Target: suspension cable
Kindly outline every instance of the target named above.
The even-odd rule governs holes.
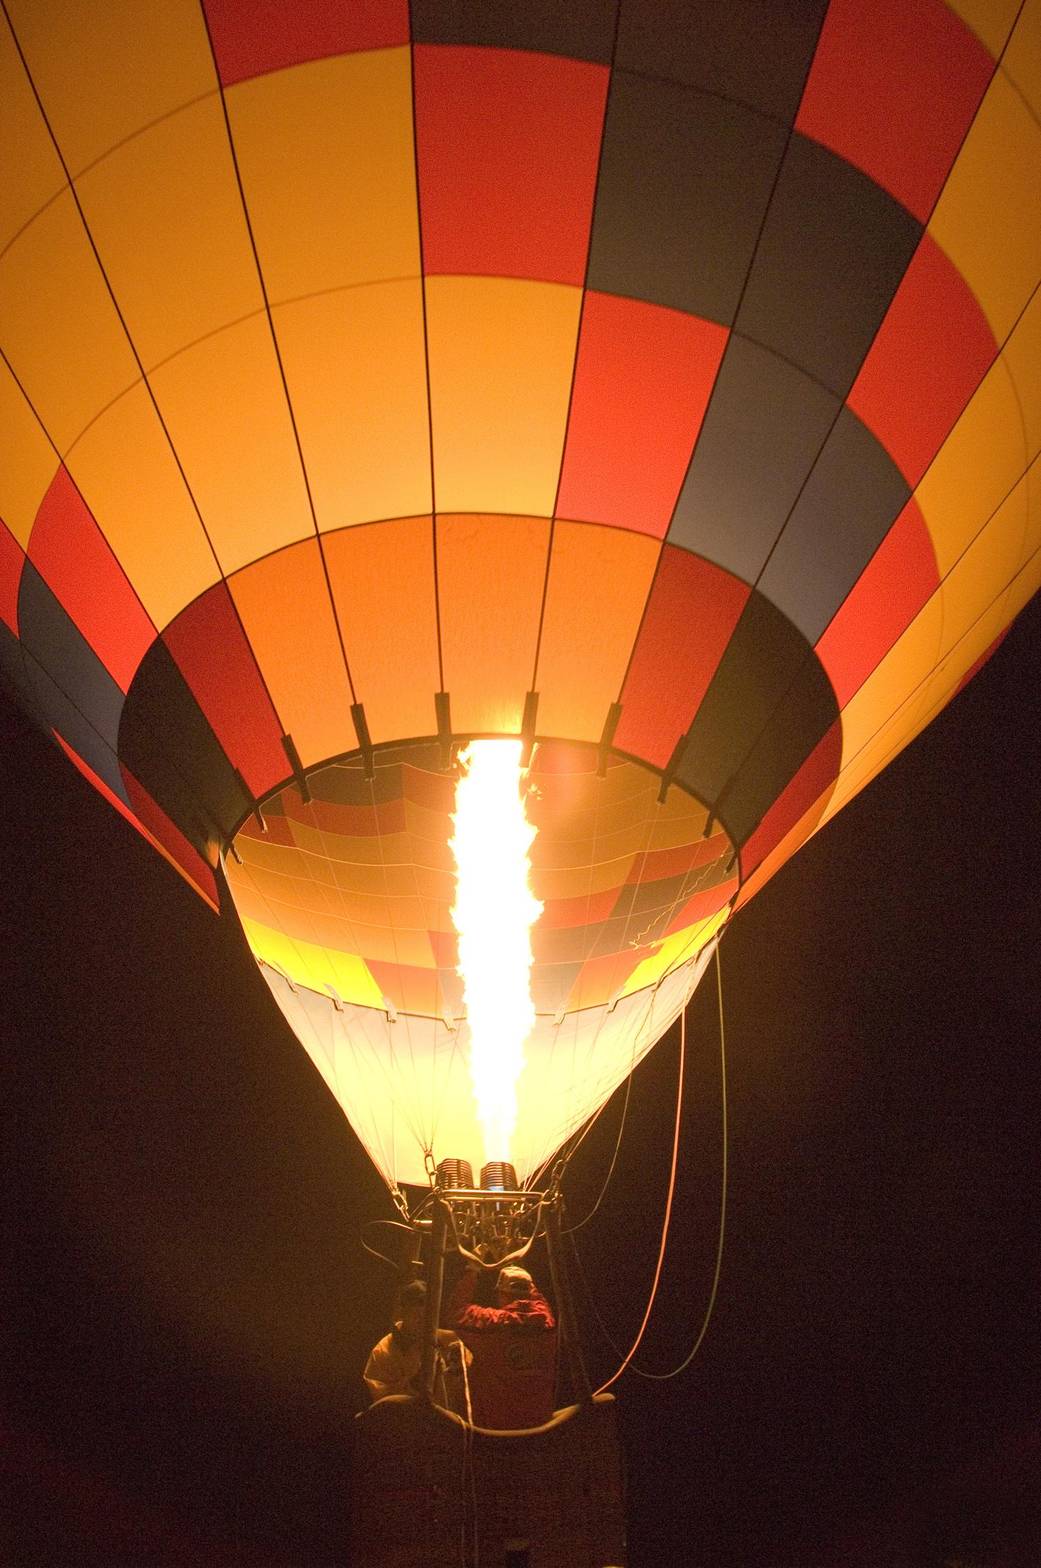
[[[605,1196],[613,1176],[620,1149],[628,1111],[633,1076],[631,1072],[627,1078],[624,1099],[613,1152],[608,1169],[595,1202],[592,1207],[582,1219],[571,1226],[563,1228],[562,1233],[569,1236],[582,1229],[597,1213]]]
[[[660,1279],[666,1247],[675,1188],[682,1109],[685,1067],[686,1005],[681,1014],[677,1094],[669,1181],[656,1266],[649,1296],[641,1324],[629,1351],[613,1375],[595,1391],[601,1395],[614,1384],[630,1364],[641,1342],[652,1312]]]
[[[648,1380],[666,1381],[681,1374],[693,1361],[703,1342],[714,1311],[720,1280],[725,1237],[728,1178],[728,1111],[724,1014],[719,943],[714,953],[716,969],[720,1050],[721,1098],[721,1192],[717,1245],[713,1277],[709,1297],[701,1325],[690,1351],[677,1366],[664,1373],[650,1372],[634,1364],[633,1358],[642,1338],[651,1314],[659,1283],[671,1216],[676,1174],[682,1098],[685,1046],[685,1009],[681,1022],[679,1080],[670,1177],[657,1264],[644,1317],[632,1346],[614,1374],[597,1392],[605,1392],[627,1369]],[[601,1328],[614,1349],[613,1343],[597,1313]],[[577,1248],[571,1243],[577,1261]]]

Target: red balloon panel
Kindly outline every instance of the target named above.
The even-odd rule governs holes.
[[[40,506],[29,543],[28,556],[122,690],[126,692],[143,657],[156,635],[156,630],[64,466],[58,470]]]
[[[980,305],[949,259],[927,232],[922,239],[848,397],[848,404],[884,445],[911,485],[917,484],[997,354],[997,343]]]
[[[518,277],[581,285],[584,280],[608,74],[605,67],[524,51],[418,46],[414,52],[416,138],[424,271],[429,274],[474,274]]]
[[[271,71],[343,53],[407,44],[409,39],[408,0],[315,0],[202,0],[220,77],[224,86]]]
[[[844,706],[891,648],[938,586],[939,578],[934,547],[917,503],[909,500],[817,643],[816,651],[836,693],[840,708]]]
[[[716,324],[664,307],[589,291],[585,297],[557,512],[562,517],[606,523],[662,538],[666,533],[725,348],[727,331]]]
[[[831,0],[796,121],[797,130],[825,144],[885,188],[924,224],[928,217],[994,70],[994,62],[974,32],[940,0]]]
[[[234,758],[251,792],[258,797],[282,780],[288,771],[288,760],[281,742],[282,730],[225,583],[221,582],[201,596],[164,631],[164,639],[226,753]]]
[[[622,715],[614,738],[619,749],[641,756],[659,767],[665,767],[679,738],[688,727],[703,698],[750,594],[748,586],[707,562],[674,547],[665,546],[622,694]]]

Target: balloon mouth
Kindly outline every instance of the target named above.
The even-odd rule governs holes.
[[[516,1138],[509,1148],[486,1149],[474,1123],[467,1064],[469,1029],[452,909],[457,872],[451,846],[457,779],[436,740],[377,749],[369,759],[349,758],[309,772],[305,798],[295,781],[263,801],[262,821],[251,816],[237,832],[225,868],[229,890],[250,946],[277,1001],[383,1173],[425,1185],[437,1158],[468,1158],[476,1171],[488,1159],[512,1159],[523,1181],[607,1096],[658,1036],[663,997],[689,996],[695,967],[728,916],[737,887],[735,845],[704,805],[677,787],[660,800],[661,775],[638,762],[611,755],[602,769],[599,747],[552,741],[535,745],[528,774],[527,810],[537,833],[531,847],[531,890],[544,909],[532,929],[531,994],[536,1022],[526,1050],[536,1067],[520,1075]]]

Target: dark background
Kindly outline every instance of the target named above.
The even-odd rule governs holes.
[[[629,1475],[632,1568],[914,1565],[1031,1568],[1041,1559],[1038,1291],[1039,879],[1041,605],[1034,604],[959,700],[744,910],[721,944],[731,1125],[727,1244],[716,1311],[700,1354],[680,1378],[655,1384],[627,1375],[616,1387]],[[365,1352],[385,1326],[391,1277],[359,1244],[361,1223],[393,1213],[374,1170],[267,994],[235,926],[216,917],[5,701],[0,712],[5,1164],[4,1564],[323,1565],[341,1561],[349,1431]],[[620,1346],[636,1331],[651,1278],[666,1180],[676,1068],[675,1030],[637,1072],[618,1167],[598,1215],[578,1238],[596,1304]],[[720,1076],[714,973],[691,1003],[681,1173],[662,1291],[639,1360],[663,1370],[684,1356],[702,1322],[715,1254],[720,1178]],[[600,1120],[569,1172],[573,1217],[594,1202],[616,1138],[618,1102]],[[607,1378],[617,1361],[586,1313],[592,1370]]]

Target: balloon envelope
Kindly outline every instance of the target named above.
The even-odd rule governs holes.
[[[261,8],[241,0],[172,0],[145,17],[125,0],[14,0],[0,46],[6,176],[0,202],[0,665],[25,704],[81,770],[214,904],[219,854],[264,976],[387,1177],[421,1180],[425,1153],[464,1157],[469,1119],[446,855],[451,780],[441,767],[452,738],[523,734],[536,744],[536,1030],[521,1091],[520,1164],[529,1171],[597,1105],[684,1004],[726,919],[952,697],[1041,582],[1037,455],[1041,441],[1041,94],[1037,9],[836,0],[793,8],[580,0],[566,7],[313,0]]]

